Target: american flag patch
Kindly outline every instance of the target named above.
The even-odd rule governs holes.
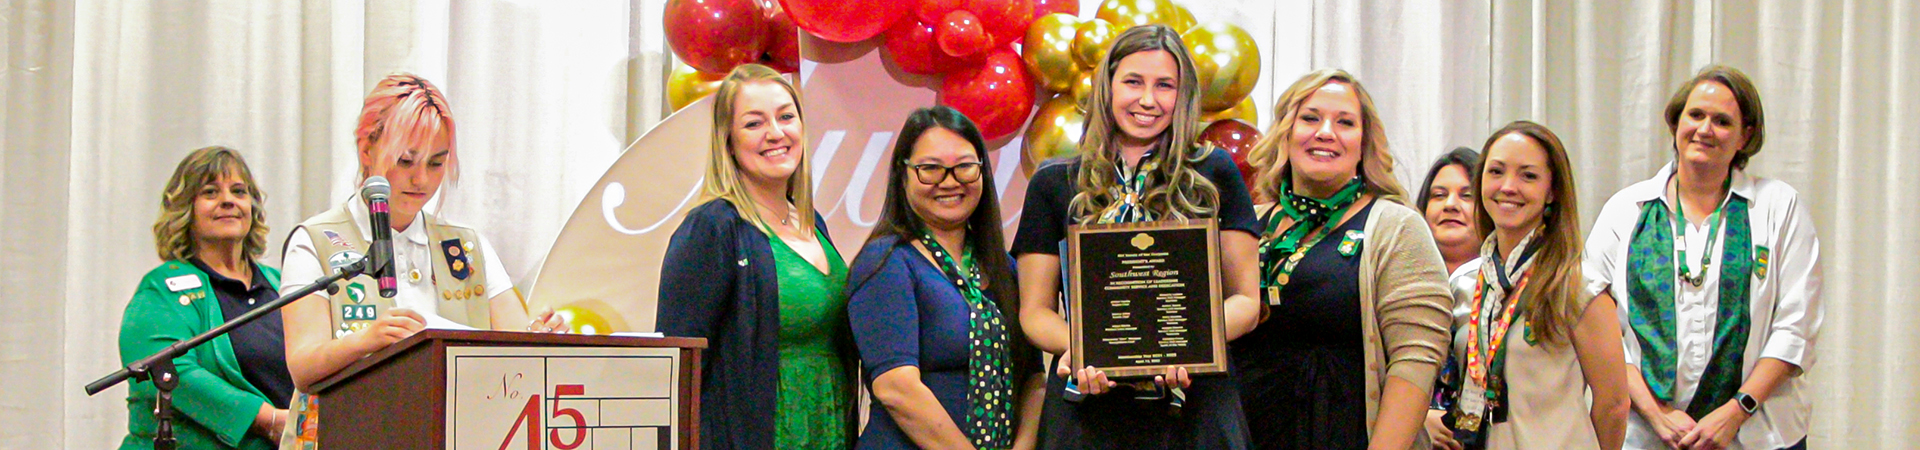
[[[351,249],[354,247],[346,241],[339,235],[333,231],[329,230],[322,230],[324,235],[327,237],[330,242],[336,246]]]

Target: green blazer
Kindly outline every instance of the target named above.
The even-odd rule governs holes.
[[[265,395],[244,378],[229,337],[222,335],[174,360],[181,381],[172,395],[174,435],[181,449],[272,449],[271,440],[248,432],[261,405],[269,403]],[[121,364],[127,364],[218,326],[226,320],[206,274],[188,261],[168,261],[146,274],[124,312],[119,341]],[[120,449],[149,449],[157,426],[151,416],[157,391],[150,382],[132,382],[127,400],[129,411],[128,435],[123,439]],[[279,288],[280,271],[257,263],[270,286]],[[169,287],[169,278],[180,288]]]

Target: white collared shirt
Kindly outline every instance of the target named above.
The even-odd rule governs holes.
[[[395,270],[398,292],[394,299],[396,306],[410,309],[419,313],[428,321],[427,326],[431,328],[467,328],[437,314],[438,291],[435,287],[431,259],[436,253],[421,222],[422,214],[405,230],[399,230],[394,235]],[[317,254],[310,235],[299,225],[292,231],[283,255],[282,286],[295,288],[309,284],[326,275],[322,264],[325,258]],[[480,252],[487,260],[485,266],[487,280],[486,297],[490,299],[512,288],[510,276],[486,237],[476,232]],[[347,206],[362,240],[370,240],[369,213],[365,203],[356,195],[347,201]]]
[[[1806,206],[1801,204],[1796,190],[1782,181],[1748,176],[1743,170],[1732,170],[1731,192],[1749,200],[1751,232],[1756,260],[1749,301],[1751,324],[1742,363],[1742,382],[1760,358],[1775,358],[1807,371],[1814,363],[1814,345],[1821,321],[1820,294],[1822,281],[1819,241]],[[1640,342],[1630,322],[1627,263],[1630,245],[1644,202],[1656,201],[1672,205],[1665,188],[1675,166],[1670,162],[1652,178],[1632,185],[1615,194],[1602,208],[1585,247],[1583,267],[1587,296],[1610,292],[1618,305],[1626,363],[1640,368]],[[1724,225],[1720,236],[1709,238],[1710,223],[1686,224],[1685,239],[1675,241],[1686,248],[1689,270],[1700,271],[1699,255],[1709,255],[1712,265],[1699,288],[1675,278],[1675,316],[1677,333],[1673,408],[1686,410],[1698,388],[1711,356],[1719,297],[1721,257],[1726,240]],[[1775,449],[1794,444],[1807,435],[1811,398],[1804,373],[1790,375],[1742,428],[1733,448]],[[1652,428],[1637,414],[1630,414],[1626,448],[1665,448]],[[1759,263],[1760,246],[1770,250],[1764,266]]]

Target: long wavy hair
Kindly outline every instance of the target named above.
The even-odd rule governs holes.
[[[977,126],[957,110],[946,106],[917,109],[906,119],[890,156],[890,169],[881,213],[869,237],[869,241],[893,235],[906,242],[918,239],[926,223],[913,209],[907,197],[906,184],[913,174],[908,161],[919,138],[929,130],[937,128],[954,132],[970,143],[981,165],[981,198],[967,221],[969,246],[977,250],[973,255],[975,264],[982,276],[983,287],[1001,311],[1008,334],[1016,384],[1023,383],[1026,376],[1040,372],[1038,351],[1026,338],[1019,320],[1020,302],[1017,280],[1012,268],[1012,261],[1006,252],[997,192],[988,148]],[[853,291],[865,281],[862,276],[855,276]],[[855,261],[853,267],[862,267],[861,261]]]
[[[253,205],[248,233],[242,243],[242,254],[249,260],[257,260],[264,252],[269,228],[266,223],[264,202],[266,195],[252,177],[249,167],[237,151],[223,146],[210,146],[193,151],[178,164],[162,192],[160,205],[161,209],[153,226],[157,256],[163,261],[185,261],[198,255],[192,230],[195,201],[202,187],[216,182],[220,176],[231,174],[247,185]]]
[[[1117,201],[1110,192],[1119,182],[1115,173],[1119,158],[1118,133],[1122,133],[1112,112],[1112,81],[1120,61],[1133,54],[1152,51],[1166,51],[1174,60],[1178,70],[1177,97],[1170,107],[1172,124],[1158,138],[1159,165],[1147,177],[1139,205],[1158,219],[1186,219],[1214,216],[1218,207],[1218,189],[1192,168],[1209,155],[1197,146],[1200,114],[1198,76],[1186,46],[1177,32],[1163,25],[1143,25],[1128,29],[1117,37],[1093,76],[1093,89],[1082,109],[1088,112],[1083,138],[1079,146],[1080,167],[1076,179],[1077,193],[1070,203],[1071,214],[1085,222]]]
[[[1360,166],[1358,172],[1363,181],[1365,192],[1379,198],[1406,204],[1405,191],[1393,174],[1394,161],[1380,115],[1369,93],[1354,76],[1341,69],[1322,69],[1305,75],[1289,87],[1275,106],[1274,113],[1275,121],[1256,144],[1248,159],[1256,172],[1255,190],[1260,197],[1268,201],[1279,201],[1285,197],[1280,190],[1280,182],[1290,175],[1288,155],[1292,145],[1292,137],[1302,105],[1324,85],[1337,82],[1352,87],[1359,102],[1363,131]]]
[[[441,91],[426,79],[410,73],[394,73],[380,80],[364,100],[363,108],[355,129],[356,147],[362,151],[371,151],[376,157],[389,163],[397,160],[410,149],[429,148],[435,144],[444,143],[448,153],[446,162],[448,183],[457,184],[459,177],[459,162],[453,117],[449,104]],[[359,175],[362,181],[371,174],[367,173],[368,167],[362,166]],[[432,155],[419,155],[424,158]]]
[[[773,69],[759,64],[745,64],[736,67],[724,78],[714,94],[710,154],[704,181],[703,201],[721,199],[732,204],[741,216],[761,229],[771,229],[748,195],[739,164],[734,158],[731,131],[735,112],[734,104],[744,86],[751,83],[771,82],[780,86],[792,97],[796,115],[801,118],[804,131],[804,109],[799,91],[789,80]],[[791,145],[800,157],[799,163],[787,183],[785,195],[799,213],[799,230],[804,233],[812,233],[816,224],[810,164],[811,156],[803,133]]]
[[[1553,201],[1546,210],[1542,219],[1543,234],[1534,238],[1535,245],[1541,246],[1533,258],[1535,270],[1519,300],[1533,335],[1543,343],[1569,343],[1573,329],[1582,311],[1575,307],[1582,290],[1581,248],[1583,243],[1575,178],[1566,149],[1559,138],[1548,128],[1537,123],[1522,120],[1513,122],[1492,134],[1482,148],[1479,166],[1484,168],[1492,145],[1500,139],[1511,134],[1523,135],[1544,149],[1550,162]],[[1484,204],[1475,206],[1477,227],[1493,240],[1495,225]],[[1472,175],[1472,192],[1481,193],[1485,172],[1483,168]],[[1489,196],[1478,195],[1480,202],[1492,201]]]

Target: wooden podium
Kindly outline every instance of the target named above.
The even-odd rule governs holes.
[[[425,330],[354,363],[312,386],[319,398],[319,440],[327,450],[360,449],[563,449],[698,449],[698,400],[704,339],[541,334],[491,331]]]

